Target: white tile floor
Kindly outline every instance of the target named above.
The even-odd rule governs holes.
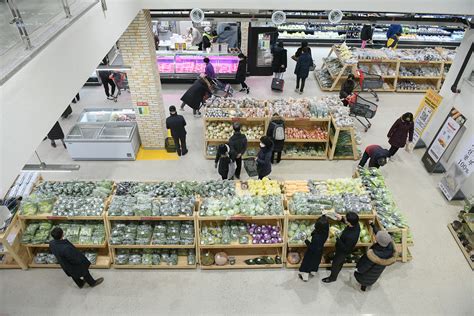
[[[372,290],[363,294],[349,286],[350,270],[343,270],[338,281],[327,286],[319,281],[329,273],[323,270],[307,284],[297,279],[295,270],[241,271],[154,271],[94,270],[93,275],[106,277],[104,284],[97,288],[80,290],[59,270],[0,271],[0,315],[30,314],[39,315],[88,314],[92,315],[109,314],[205,314],[209,315],[236,314],[315,314],[360,314],[463,315],[471,314],[473,309],[474,275],[451,236],[446,226],[455,216],[460,207],[460,203],[447,203],[437,188],[439,177],[427,174],[420,161],[422,150],[410,155],[402,150],[394,163],[387,164],[383,171],[399,207],[407,217],[412,229],[415,245],[410,249],[414,257],[413,262],[389,266]],[[81,162],[80,172],[68,174],[45,174],[47,179],[64,179],[68,178],[91,179],[141,180],[218,179],[212,162],[203,159],[202,120],[193,118],[189,109],[184,114],[188,122],[188,141],[191,153],[177,161],[95,162]],[[369,131],[363,134],[363,146],[374,143],[386,145],[386,133],[392,122],[402,113],[416,110],[422,94],[381,94],[378,112]],[[351,176],[354,161],[322,161],[310,162],[284,161],[273,169],[272,177],[276,179],[320,179]],[[130,99],[125,93],[117,103],[105,100],[102,88],[84,88],[81,92],[81,102],[73,106],[75,115],[61,122],[65,131],[71,127],[83,107],[112,106],[130,106]],[[63,147],[52,149],[46,140],[37,148],[40,155],[47,163],[72,162]],[[282,95],[269,90],[270,78],[252,77],[248,79],[252,97],[267,98]],[[179,98],[188,85],[163,84],[165,105],[179,104]],[[291,64],[286,79],[285,97],[298,96],[293,92],[294,78]],[[305,95],[312,96],[322,95],[314,79],[310,75]],[[313,55],[325,55],[325,50],[319,50]]]

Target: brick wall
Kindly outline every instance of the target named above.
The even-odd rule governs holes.
[[[241,22],[241,49],[242,53],[248,56],[248,43],[249,27],[250,23],[248,22]]]
[[[138,14],[119,40],[119,47],[123,57],[124,65],[132,67],[127,73],[133,106],[148,104],[149,115],[140,115],[136,107],[138,127],[143,147],[149,149],[164,148],[164,141],[167,135],[165,120],[166,116],[165,114],[161,92],[161,85],[160,78],[156,62],[156,56],[154,38],[152,31],[151,17],[149,11],[143,9]]]

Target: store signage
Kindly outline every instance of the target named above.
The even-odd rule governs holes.
[[[465,124],[466,119],[459,111],[454,108],[452,108],[435,137],[428,148],[423,157],[422,160],[428,172],[434,172],[439,162],[449,146],[461,128]]]
[[[471,136],[470,140],[459,156],[456,161],[452,163],[447,172],[439,184],[439,187],[445,196],[448,200],[452,200],[460,189],[463,184],[472,173],[474,170],[474,136]]]
[[[417,144],[428,124],[434,115],[440,105],[443,98],[435,90],[429,89],[426,93],[419,106],[415,115],[414,123],[414,127],[413,144]]]
[[[145,116],[150,115],[149,105],[148,102],[137,102],[137,114],[140,115]]]

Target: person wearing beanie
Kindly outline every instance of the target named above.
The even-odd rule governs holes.
[[[218,172],[221,176],[223,181],[224,180],[229,179],[234,175],[232,174],[234,170],[230,166],[232,162],[230,156],[230,149],[229,145],[225,144],[221,144],[218,148],[215,160],[215,166],[218,170]]]
[[[228,143],[230,148],[230,155],[232,160],[236,162],[235,178],[240,179],[240,175],[242,166],[242,157],[245,153],[247,149],[247,143],[248,145],[247,139],[245,135],[241,133],[241,124],[237,122],[234,122],[233,125],[234,134],[230,138]]]
[[[348,212],[345,217],[340,216],[342,215],[337,214],[337,219],[341,221],[347,225],[346,227],[336,241],[336,250],[334,258],[332,262],[331,271],[330,276],[321,280],[325,283],[329,283],[333,282],[337,280],[338,275],[342,268],[347,256],[352,253],[358,241],[360,236],[360,232],[359,217],[356,213],[352,212]]]
[[[178,156],[185,156],[188,152],[186,145],[186,135],[187,133],[185,128],[186,122],[183,116],[177,114],[176,107],[172,105],[169,108],[170,116],[166,120],[166,129],[170,129],[173,139],[175,143]]]
[[[271,164],[271,158],[273,150],[273,143],[271,139],[267,136],[260,137],[260,149],[255,159],[257,164],[258,179],[262,179],[270,174],[272,169]]]
[[[373,285],[378,279],[387,266],[391,265],[397,261],[398,254],[394,243],[389,233],[384,230],[378,230],[372,223],[371,225],[376,235],[376,242],[358,261],[354,275],[355,280],[359,283],[362,291],[366,291],[367,287]]]

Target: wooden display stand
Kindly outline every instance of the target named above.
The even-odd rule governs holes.
[[[3,256],[3,260],[0,261],[0,269],[20,269],[26,270],[28,267],[28,254],[25,248],[21,246],[20,239],[21,233],[20,235],[21,227],[18,219],[18,215],[15,215],[7,229],[4,232],[0,233],[0,243],[3,247],[3,250],[0,250],[0,256]]]
[[[194,243],[187,245],[176,244],[172,245],[168,244],[126,245],[111,245],[109,242],[109,247],[113,263],[111,267],[118,269],[194,269],[198,266],[196,263],[192,265],[188,265],[187,256],[178,256],[178,265],[170,265],[163,263],[156,265],[144,265],[126,264],[124,265],[115,263],[116,249],[194,249],[197,258],[197,245],[196,240],[197,232],[196,207],[192,216],[112,216],[107,213],[106,219],[107,225],[108,235],[111,235],[113,223],[117,221],[125,222],[150,222],[150,223],[158,221],[192,221],[194,225]]]
[[[408,233],[409,229],[407,228],[394,228],[388,229],[384,228],[378,218],[376,218],[375,223],[379,229],[381,229],[385,230],[390,233],[394,233],[401,234],[401,242],[397,243],[396,241],[395,243],[399,256],[397,259],[399,261],[405,263],[411,260],[412,260],[412,256],[408,248],[414,245],[414,243],[408,241]]]
[[[357,148],[357,145],[355,141],[355,134],[354,127],[337,127],[333,118],[331,126],[329,133],[329,160],[358,160],[359,156]],[[351,146],[353,155],[341,156],[336,156],[336,148],[338,144],[341,131],[350,133],[350,144],[346,144],[341,146]]]
[[[219,123],[224,122],[231,124],[234,122],[239,122],[243,126],[262,126],[264,129],[264,133],[262,136],[266,135],[267,127],[268,126],[266,117],[260,118],[207,118],[207,116],[204,120],[204,131],[205,139],[204,143],[205,159],[215,159],[215,155],[208,155],[207,151],[208,145],[216,145],[229,143],[228,142],[229,139],[213,139],[207,138],[207,127],[211,122],[215,122]],[[261,139],[248,139],[248,147],[256,147],[258,152],[258,145]],[[243,158],[249,158],[246,154]]]
[[[285,128],[291,127],[292,128],[298,128],[308,130],[315,129],[316,127],[320,127],[325,130],[329,133],[330,125],[330,117],[326,118],[285,118]],[[328,146],[329,138],[326,139],[285,139],[285,144],[303,145],[306,144],[319,144],[324,146],[324,155],[320,156],[291,156],[283,155],[281,159],[284,160],[327,160]]]
[[[444,71],[444,66],[452,64],[452,61],[425,61],[394,59],[359,59],[357,64],[347,64],[344,59],[342,59],[334,45],[330,51],[327,57],[330,57],[333,53],[342,65],[342,67],[338,73],[332,72],[324,60],[322,68],[327,70],[333,81],[332,86],[328,88],[321,85],[318,76],[315,75],[321,90],[326,91],[339,91],[342,85],[343,81],[347,79],[345,73],[348,68],[353,75],[357,78],[359,78],[357,71],[358,66],[362,64],[372,65],[381,64],[387,65],[391,68],[395,70],[393,75],[381,75],[386,87],[379,89],[375,89],[372,91],[381,92],[392,92],[415,93],[424,93],[429,89],[418,89],[414,90],[402,89],[397,88],[398,81],[403,80],[411,80],[420,83],[426,83],[431,85],[433,90],[439,91],[443,80],[445,76]],[[438,76],[400,76],[400,66],[426,66],[439,67],[440,72]],[[360,86],[358,85],[354,91],[360,91]],[[435,48],[440,52],[442,48]]]

